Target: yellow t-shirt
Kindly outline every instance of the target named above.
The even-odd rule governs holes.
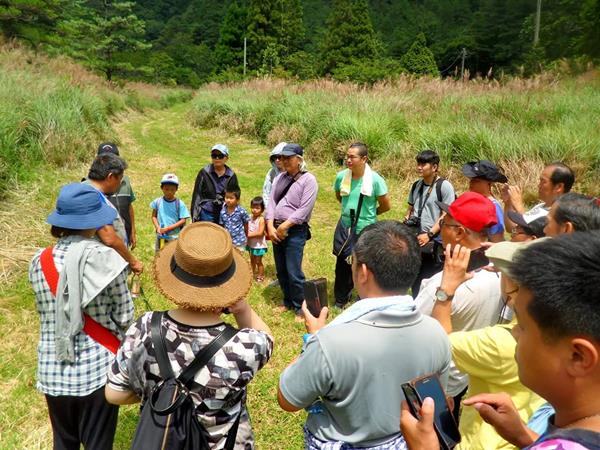
[[[518,376],[518,368],[514,358],[516,343],[510,331],[515,324],[513,323],[493,326],[471,331],[457,332],[451,333],[449,337],[452,348],[453,361],[459,370],[468,374],[470,379],[469,388],[466,394],[465,398],[476,394],[505,392],[511,396],[523,421],[527,421],[534,411],[545,401],[520,383]],[[470,406],[463,406],[459,427],[462,439],[456,450],[479,450],[514,449],[515,447],[504,440],[496,433],[492,426],[483,421],[476,410]]]

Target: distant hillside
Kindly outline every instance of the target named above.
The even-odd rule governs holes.
[[[337,79],[364,82],[396,77],[401,73],[428,74],[457,77],[462,71],[468,76],[499,77],[503,74],[532,75],[566,57],[580,67],[600,59],[600,0],[543,0],[539,13],[539,33],[535,33],[538,1],[532,0],[140,0],[129,2],[124,0],[72,2],[68,0],[43,2],[34,10],[18,0],[6,0],[12,14],[0,14],[0,29],[6,37],[20,39],[36,48],[44,48],[73,56],[109,79],[132,79],[196,87],[207,81],[234,81],[266,74],[283,78],[311,79],[325,76]],[[244,77],[244,39],[247,43],[246,73]]]

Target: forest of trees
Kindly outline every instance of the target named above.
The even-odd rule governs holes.
[[[246,77],[261,74],[304,79],[325,76],[362,82],[369,82],[403,73],[455,76],[461,65],[464,51],[464,66],[470,75],[497,76],[502,73],[529,74],[562,58],[586,62],[600,58],[600,0],[542,0],[538,42],[533,45],[537,0],[138,0],[134,2],[119,0],[0,0],[0,27],[5,37],[25,41],[37,49],[68,54],[111,79],[115,77],[194,86],[210,80],[235,80],[244,78],[244,38],[247,43]]]

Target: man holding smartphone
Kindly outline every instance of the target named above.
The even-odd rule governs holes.
[[[497,323],[503,307],[499,274],[485,270],[474,270],[471,278],[462,283],[454,292],[446,292],[442,286],[443,272],[439,272],[430,278],[423,281],[421,290],[415,300],[417,307],[423,314],[431,315],[436,302],[451,302],[451,327],[456,331],[468,331],[483,328]],[[447,213],[440,222],[443,245],[453,248],[458,245],[473,250],[477,255],[486,239],[488,227],[496,223],[496,209],[489,199],[478,193],[466,192],[449,205],[438,201],[440,208]],[[459,422],[460,401],[469,384],[468,376],[452,367],[447,390],[448,395],[454,397],[454,417]]]
[[[278,393],[278,402],[285,411],[294,412],[304,408],[309,412],[305,429],[305,447],[310,449],[355,448],[379,450],[404,448],[404,441],[399,429],[400,405],[404,397],[401,385],[425,374],[438,374],[445,388],[450,362],[448,338],[439,324],[431,318],[422,315],[407,292],[417,274],[420,257],[419,247],[414,235],[407,227],[396,221],[382,221],[365,227],[355,244],[352,256],[352,274],[355,286],[361,299],[349,307],[326,326],[327,308],[322,309],[318,318],[311,315],[304,301],[303,308],[307,332],[303,353],[281,374]]]

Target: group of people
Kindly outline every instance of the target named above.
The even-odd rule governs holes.
[[[333,187],[342,208],[332,241],[336,259],[334,297],[340,313],[328,323],[328,306],[313,316],[304,300],[303,254],[318,189],[317,178],[307,170],[302,146],[283,142],[272,150],[262,196],[251,199],[251,216],[239,206],[240,188],[235,172],[227,165],[230,149],[219,143],[211,149],[211,163],[198,172],[189,211],[176,194],[180,182],[174,173],[165,174],[160,182],[163,195],[152,202],[152,218],[157,236],[153,278],[162,294],[176,305],[167,312],[147,312],[135,321],[133,304],[126,280],[129,271],[139,273],[144,267],[131,253],[137,242],[132,204],[135,198],[116,145],[102,144],[85,181],[63,187],[48,222],[56,244],[35,254],[29,271],[40,319],[37,387],[46,396],[56,449],[112,449],[119,404],[143,402],[140,426],[147,426],[145,410],[169,378],[185,377],[185,392],[209,449],[254,449],[250,415],[246,407],[246,386],[272,356],[274,341],[270,329],[245,300],[252,282],[264,278],[262,259],[270,239],[284,310],[292,310],[308,331],[299,340],[300,355],[281,373],[276,397],[283,411],[307,410],[304,445],[310,450],[393,449],[430,450],[443,448],[434,419],[436,409],[447,408],[461,433],[460,449],[600,449],[600,297],[596,288],[600,272],[600,206],[595,198],[570,191],[576,178],[570,168],[556,161],[543,168],[538,185],[539,203],[527,211],[520,191],[493,162],[482,160],[466,163],[461,171],[469,180],[469,191],[457,196],[451,182],[440,175],[440,157],[429,149],[415,156],[419,178],[409,189],[407,214],[400,220],[376,220],[392,206],[385,180],[369,166],[368,146],[357,141],[346,148],[346,168],[337,174]],[[448,398],[443,406],[425,397],[413,416],[400,386],[427,375],[437,376]],[[147,428],[137,428],[134,448],[153,448]],[[223,323],[222,314],[233,314],[237,330]]]

